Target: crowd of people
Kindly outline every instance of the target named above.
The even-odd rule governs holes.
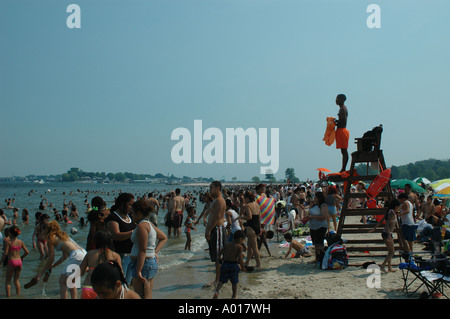
[[[164,247],[168,236],[150,221],[156,210],[155,200],[151,198],[136,198],[132,193],[120,193],[116,198],[113,206],[109,209],[106,203],[99,195],[93,198],[86,213],[89,226],[89,230],[85,248],[76,242],[61,226],[57,216],[52,220],[48,214],[40,212],[36,213],[36,223],[32,238],[33,248],[38,250],[44,265],[24,287],[27,289],[37,284],[41,279],[45,282],[49,280],[53,269],[64,262],[63,270],[59,277],[60,297],[65,300],[69,291],[71,299],[77,299],[78,288],[76,284],[77,276],[85,276],[82,287],[81,299],[119,297],[152,298],[153,279],[158,271],[157,253]],[[7,267],[7,276],[5,281],[7,296],[11,295],[11,280],[13,276],[17,294],[20,294],[21,286],[19,280],[22,267],[22,261],[30,252],[23,242],[17,238],[20,233],[16,218],[9,220],[1,210],[0,227],[0,232],[5,228],[5,237],[3,241],[4,250],[1,263]],[[103,268],[108,270],[96,272],[96,268],[104,263]],[[67,205],[71,212],[77,212],[73,205]],[[56,252],[61,252],[61,257],[56,259]],[[72,218],[77,219],[78,215],[71,213]],[[23,256],[18,255],[20,250],[24,251]],[[76,233],[76,227],[70,230]]]
[[[164,247],[170,237],[181,238],[183,225],[186,238],[185,250],[191,250],[191,232],[196,230],[199,223],[204,225],[204,237],[208,245],[209,256],[215,268],[215,278],[209,285],[215,287],[214,298],[218,298],[222,286],[230,280],[232,287],[232,298],[236,298],[240,272],[257,271],[262,268],[260,251],[263,244],[271,256],[267,240],[273,238],[274,232],[280,231],[277,225],[283,220],[288,221],[288,228],[282,231],[289,248],[285,256],[304,257],[313,257],[310,262],[317,263],[324,252],[324,238],[330,231],[337,230],[339,216],[343,203],[343,187],[324,183],[280,184],[236,185],[224,188],[221,182],[213,181],[208,190],[198,192],[203,209],[198,217],[196,197],[189,193],[181,194],[180,188],[156,196],[152,193],[139,197],[129,193],[119,193],[110,209],[101,196],[94,196],[90,203],[86,203],[86,218],[89,229],[84,248],[60,227],[60,223],[68,220],[59,220],[55,211],[53,220],[44,212],[35,213],[36,223],[32,238],[32,245],[39,253],[44,265],[24,287],[29,289],[41,280],[48,281],[54,268],[64,262],[63,270],[59,277],[60,298],[78,298],[78,291],[73,274],[84,277],[81,287],[81,299],[106,298],[152,298],[153,281],[158,271],[158,254]],[[381,265],[382,270],[394,271],[391,265],[394,249],[392,233],[396,227],[401,227],[407,249],[412,250],[416,237],[417,221],[422,220],[434,227],[441,227],[446,221],[448,210],[445,202],[440,202],[430,196],[426,197],[413,193],[407,186],[403,192],[396,193],[393,201],[384,204],[389,208],[383,219],[377,221],[376,227],[384,224],[383,238],[386,244],[388,255]],[[11,295],[11,280],[15,281],[16,293],[20,294],[20,274],[23,260],[29,253],[29,249],[19,238],[20,230],[17,224],[17,209],[11,222],[0,209],[0,231],[4,229],[2,264],[7,267],[5,285],[7,297]],[[275,205],[275,223],[270,225],[261,224],[261,211],[258,201],[259,197],[273,198]],[[310,251],[305,245],[294,238],[294,230],[300,225],[307,226],[314,250]],[[65,215],[86,224],[73,204],[64,202]],[[367,197],[349,199],[349,208],[367,207]],[[161,230],[157,217],[164,209],[164,226],[168,231]],[[362,182],[351,190],[363,193],[366,188]],[[28,212],[24,209],[22,220],[23,224],[29,223]],[[362,224],[372,222],[370,215],[361,219]],[[56,252],[61,252],[61,257],[56,260]],[[47,203],[41,202],[44,211]],[[400,218],[401,226],[396,224]]]

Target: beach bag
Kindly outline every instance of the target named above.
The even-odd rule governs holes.
[[[326,267],[322,267],[322,269],[333,270],[337,270],[345,268],[348,266],[348,262],[349,258],[347,251],[344,245],[339,244],[335,244],[330,247],[329,247],[327,252],[324,257],[329,259],[322,265],[325,266],[326,264]]]

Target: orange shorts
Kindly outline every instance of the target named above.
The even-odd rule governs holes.
[[[93,288],[90,286],[82,286],[82,294],[81,299],[96,299],[97,295]]]
[[[349,135],[350,137],[349,131],[345,128],[338,128],[337,127],[335,136],[336,142],[336,148],[339,149],[348,149]]]

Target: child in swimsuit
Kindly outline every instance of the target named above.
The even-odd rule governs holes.
[[[243,247],[244,241],[246,236],[244,231],[238,229],[233,236],[233,241],[225,244],[223,248],[219,252],[218,258],[221,260],[223,255],[223,261],[220,270],[220,278],[215,291],[213,298],[216,299],[218,298],[221,287],[230,280],[232,287],[232,299],[236,299],[237,295],[237,285],[239,281],[239,272],[245,268],[244,262],[242,257],[243,253]]]
[[[11,292],[10,294],[11,282],[13,275],[14,277],[14,282],[16,290],[16,294],[20,296],[20,285],[19,280],[22,268],[22,264],[23,258],[27,256],[29,252],[23,241],[17,238],[20,233],[20,229],[16,226],[12,226],[9,230],[9,236],[10,240],[5,243],[7,243],[2,259],[0,263],[0,267],[1,267],[6,257],[8,257],[5,285],[6,291],[6,296],[10,298]],[[20,256],[20,252],[23,248],[24,252],[22,256]]]
[[[191,230],[197,231],[195,230],[197,229],[193,226],[193,222],[195,222],[196,215],[195,217],[195,215],[196,211],[193,206],[189,206],[187,209],[188,216],[185,222],[185,227],[186,239],[185,250],[191,250]]]

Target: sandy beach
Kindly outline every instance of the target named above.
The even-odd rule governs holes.
[[[379,287],[373,287],[375,273],[355,264],[370,262],[375,262],[379,264],[383,261],[383,257],[351,257],[347,268],[339,270],[321,270],[317,264],[310,263],[314,257],[294,258],[284,258],[287,249],[280,246],[275,237],[270,243],[271,258],[269,257],[266,249],[262,246],[261,253],[262,270],[247,273],[243,272],[239,273],[238,299],[378,299],[401,299],[418,298],[418,294],[413,297],[408,297],[402,290],[403,285],[402,272],[397,266],[400,261],[399,257],[394,257],[393,262],[397,271],[393,273],[379,273]],[[154,287],[154,299],[173,299],[211,299],[214,293],[214,287],[205,288],[204,284],[213,280],[214,276],[214,265],[209,260],[208,251],[199,253],[187,263],[183,265],[183,269],[159,272]],[[231,284],[227,283],[221,288],[219,299],[229,299],[231,295]],[[184,274],[182,282],[172,276],[173,272]],[[416,244],[418,249],[422,249],[422,244]],[[249,265],[255,265],[253,260]]]

